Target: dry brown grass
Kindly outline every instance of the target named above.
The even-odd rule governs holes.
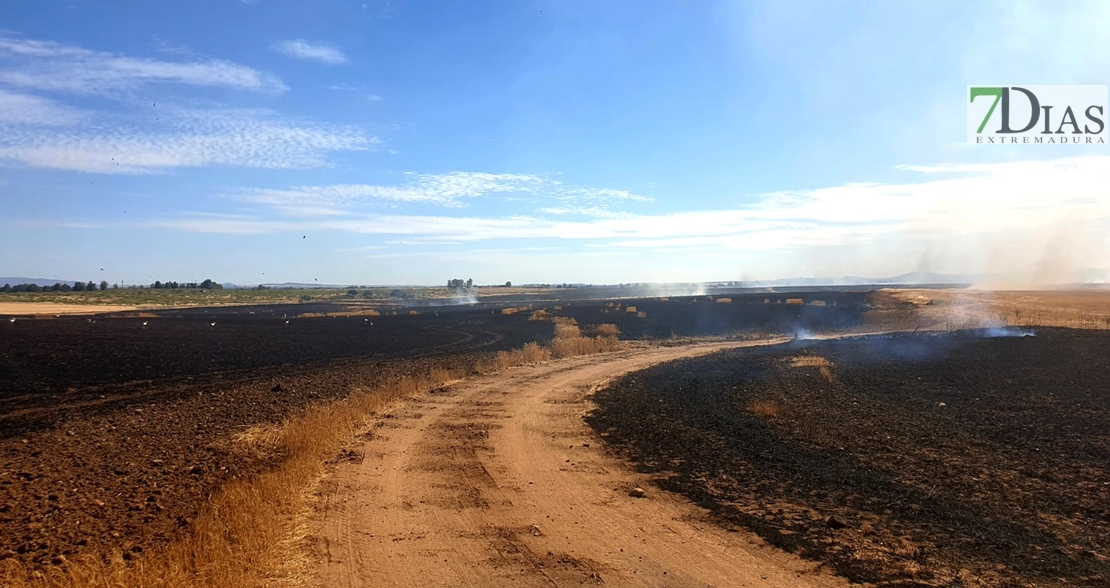
[[[611,352],[623,349],[623,344],[615,337],[580,337],[569,338],[555,338],[551,344],[552,355],[556,358],[564,358],[577,356]]]
[[[530,342],[519,349],[498,352],[492,359],[478,366],[478,371],[488,373],[513,367],[528,365],[549,361],[552,357],[552,351],[534,342]]]
[[[506,315],[510,315],[514,314],[518,312],[517,308],[513,307],[515,308],[504,308],[501,310],[501,314]]]
[[[804,299],[800,298],[787,298],[784,304],[791,305],[805,305]]]
[[[1088,329],[1110,329],[1110,289],[1091,289],[1076,290],[1004,291],[969,290],[913,290],[883,289],[871,295],[872,309],[864,317],[872,325],[918,326],[923,329],[944,330],[1007,326],[1036,327],[1040,326]]]
[[[620,329],[615,324],[601,324],[593,327],[592,329],[597,335],[604,336],[615,337],[620,334]]]
[[[803,367],[817,367],[824,378],[830,382],[834,382],[834,375],[832,371],[834,364],[823,357],[817,356],[800,356],[792,359],[792,367],[798,368]]]
[[[581,330],[576,324],[562,323],[555,323],[555,339],[571,339],[581,337]]]
[[[637,312],[637,308],[634,306],[627,306],[626,308],[626,312],[629,313],[633,313],[633,314]]]
[[[782,400],[761,400],[753,401],[748,407],[748,411],[761,418],[769,419],[782,418],[786,413],[786,407]]]
[[[727,304],[728,303],[732,303],[732,299],[731,298],[723,297],[725,298],[720,298],[716,299],[716,303],[723,303]]]
[[[550,315],[543,309],[534,311],[529,318],[530,321],[541,321],[548,320]]]

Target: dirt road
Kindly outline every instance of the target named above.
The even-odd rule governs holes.
[[[706,353],[737,343],[677,347],[644,349],[517,368],[463,382],[410,403],[383,419],[353,456],[324,481],[313,526],[318,559],[313,582],[321,586],[560,586],[600,584],[619,586],[845,586],[847,581],[816,570],[816,565],[770,547],[748,532],[729,532],[704,521],[704,513],[683,498],[658,491],[645,478],[605,452],[603,442],[581,420],[590,407],[588,392],[611,377],[663,361]],[[638,486],[647,494],[639,499],[628,494]]]

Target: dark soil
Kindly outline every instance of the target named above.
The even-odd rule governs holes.
[[[587,420],[618,450],[658,478],[660,487],[685,494],[707,508],[723,525],[750,528],[775,545],[827,563],[850,580],[890,586],[1110,586],[1110,332],[1038,329],[1035,337],[984,338],[985,333],[871,337],[738,350],[672,363],[626,376],[595,396],[599,407]]]

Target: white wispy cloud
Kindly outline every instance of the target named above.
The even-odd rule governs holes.
[[[0,34],[0,84],[31,90],[84,94],[108,94],[131,90],[152,84],[178,84],[207,87],[222,87],[255,92],[280,92],[288,89],[278,77],[243,65],[221,60],[168,61],[158,59],[126,56],[47,41],[34,40]]]
[[[217,165],[262,168],[306,168],[328,166],[326,157],[329,152],[374,149],[381,141],[350,127],[317,124],[284,118],[269,109],[229,109],[195,110],[163,107],[155,121],[153,113],[145,116],[150,120],[135,122],[134,117],[101,114],[93,121],[82,122],[79,116],[68,127],[4,124],[3,94],[0,94],[0,163],[48,169],[61,169],[93,173],[118,174],[154,173],[176,168],[201,167]],[[48,109],[33,116],[36,120],[54,114]]]
[[[426,174],[406,173],[404,183],[395,185],[351,184],[319,186],[302,186],[285,189],[248,189],[232,194],[238,200],[270,206],[282,214],[298,216],[341,216],[358,214],[365,207],[385,203],[429,203],[455,208],[465,207],[467,199],[483,196],[520,194],[531,200],[557,200],[562,204],[558,207],[547,207],[539,210],[552,214],[578,214],[615,217],[623,214],[611,211],[601,205],[613,199],[642,201],[646,198],[620,190],[567,187],[560,182],[535,175],[454,171],[444,174]],[[594,204],[580,207],[576,204],[582,198]]]
[[[276,43],[270,47],[277,52],[295,58],[320,62],[330,65],[337,65],[347,63],[348,59],[343,52],[333,45],[319,42],[313,42],[302,39],[293,39]]]
[[[397,186],[354,184],[319,186],[304,186],[287,189],[253,189],[241,191],[233,196],[244,201],[271,206],[284,214],[299,216],[335,216],[356,214],[360,208],[384,202],[405,203],[432,203],[452,207],[462,207],[462,199],[497,193],[530,191],[547,182],[543,178],[527,175],[462,172],[453,172],[446,174],[406,174],[406,182]]]
[[[0,87],[0,129],[4,125],[28,125],[61,126],[73,125],[86,118],[86,114],[77,109],[71,108],[48,99],[28,94],[9,92]]]

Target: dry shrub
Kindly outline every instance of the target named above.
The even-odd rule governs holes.
[[[634,306],[627,306],[626,308],[626,312],[629,313],[633,313],[633,314],[637,312],[637,308]]]
[[[577,338],[581,336],[580,328],[576,325],[567,323],[555,323],[555,339],[570,339]]]
[[[594,327],[594,331],[599,335],[604,336],[615,337],[620,334],[620,329],[615,324],[601,324]]]
[[[555,311],[562,311],[563,309],[564,308],[560,305],[555,305],[554,308]]]
[[[307,495],[324,473],[324,465],[363,427],[369,415],[402,398],[418,394],[456,378],[446,370],[435,370],[422,377],[408,377],[371,389],[356,389],[347,398],[312,405],[273,429],[248,430],[237,439],[249,446],[270,448],[283,459],[271,470],[253,478],[229,481],[204,505],[187,534],[171,544],[151,549],[137,562],[128,565],[117,552],[106,561],[92,556],[80,557],[42,572],[30,572],[13,559],[5,559],[0,574],[0,585],[16,588],[117,588],[121,587],[176,588],[211,586],[234,588],[261,586],[302,575],[307,565],[300,555],[298,540]]]
[[[539,363],[550,360],[552,356],[551,351],[534,342],[530,342],[519,349],[498,352],[491,363],[480,367],[478,371],[489,372],[519,366]]]
[[[504,315],[510,315],[514,314],[519,311],[515,308],[503,308],[500,312]]]
[[[414,316],[416,316],[420,314],[418,311],[414,310],[410,310],[409,313],[409,315]]]
[[[826,302],[821,300],[813,300],[815,301],[811,301],[810,305],[813,306],[818,306],[822,307],[826,306]]]
[[[723,298],[719,298],[715,301],[718,303],[732,303],[732,299],[730,298],[725,297]]]
[[[662,297],[658,299],[661,302],[668,302],[670,298],[666,297]]]
[[[765,298],[764,300],[764,304],[769,304],[771,303],[771,299],[769,298]]]
[[[640,318],[645,318],[647,317],[647,313],[643,311],[639,311],[638,313],[637,311],[637,317]]]
[[[785,303],[789,305],[804,305],[804,299],[800,298],[788,298]]]
[[[541,310],[534,311],[529,318],[530,321],[543,321],[549,319],[549,314],[543,309],[539,309]]]
[[[577,356],[611,352],[623,349],[622,343],[615,337],[607,337],[599,336],[596,337],[555,338],[551,344],[551,350],[554,357],[559,358],[564,358]]]

